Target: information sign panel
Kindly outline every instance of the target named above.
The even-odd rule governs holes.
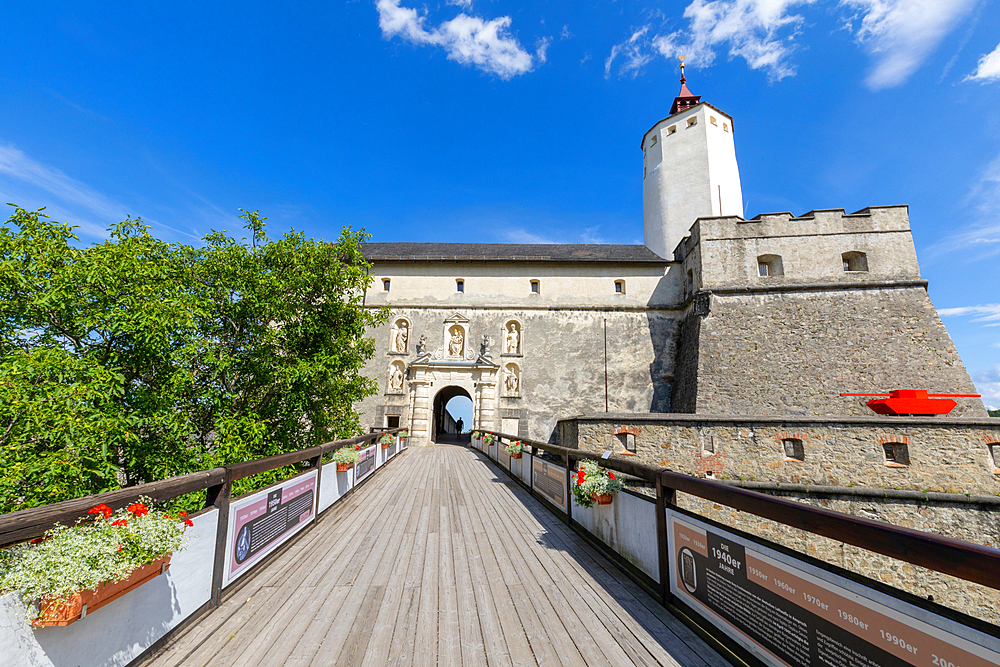
[[[671,592],[767,664],[783,667],[986,667],[1000,664],[1000,640],[865,585],[675,511],[667,509]]]
[[[564,467],[553,464],[536,457],[533,461],[533,487],[535,491],[564,512],[567,512],[566,499],[566,471]]]
[[[378,445],[360,449],[359,451],[360,461],[356,464],[355,475],[355,481],[356,483],[361,481],[374,472],[376,465],[376,452]]]
[[[227,585],[238,577],[255,563],[279,546],[315,518],[317,470],[305,474],[239,499],[233,502],[230,508],[229,527],[227,534],[227,555],[223,585]]]

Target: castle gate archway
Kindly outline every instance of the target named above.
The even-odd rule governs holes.
[[[410,442],[414,445],[432,444],[441,428],[444,418],[445,404],[456,396],[465,396],[472,401],[472,423],[463,424],[466,432],[479,428],[491,430],[500,425],[494,421],[497,410],[497,386],[499,366],[491,361],[482,357],[452,361],[447,359],[435,359],[428,354],[409,365],[409,424]]]
[[[432,414],[431,432],[433,441],[437,442],[444,436],[456,434],[456,428],[451,418],[456,416],[448,414],[447,407],[452,398],[463,397],[472,402],[472,397],[468,391],[460,386],[452,385],[443,388],[437,393],[434,399]],[[468,420],[463,425],[463,429],[466,433],[472,430],[473,425]]]

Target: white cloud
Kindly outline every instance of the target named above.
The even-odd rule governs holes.
[[[765,71],[771,80],[780,80],[797,72],[790,58],[807,20],[797,10],[822,0],[693,0],[683,11],[688,26],[680,29],[667,28],[666,22],[658,29],[651,23],[634,30],[630,38],[614,46],[606,63],[606,75],[610,75],[613,63],[620,56],[626,56],[618,74],[634,76],[657,54],[669,59],[685,54],[687,63],[695,67],[711,65],[719,50],[725,49],[730,57],[743,58],[751,69]],[[871,89],[892,87],[905,82],[958,24],[967,17],[980,0],[824,0],[826,4],[836,5],[850,14],[843,18],[843,25],[873,58],[874,66],[865,79]],[[982,80],[1000,78],[1000,50],[983,58],[974,78]]]
[[[1000,80],[1000,43],[994,51],[981,57],[978,63],[976,71],[969,75],[965,80],[977,80],[985,83]]]
[[[551,37],[544,37],[539,39],[536,45],[536,56],[540,64],[541,63],[545,63],[547,59],[547,51],[552,41]]]
[[[842,0],[841,5],[857,12],[846,20],[846,27],[854,32],[858,41],[874,57],[875,65],[866,78],[866,85],[875,90],[896,86],[905,82],[920,66],[939,44],[977,4],[978,0]],[[860,17],[860,25],[854,31],[854,23]]]
[[[473,4],[473,0],[447,0],[447,4],[452,5],[459,6],[464,8],[471,9]]]
[[[982,395],[982,399],[987,408],[991,410],[1000,409],[1000,363],[990,368],[984,369],[970,374],[976,386],[978,392]]]
[[[938,312],[940,316],[945,317],[974,316],[971,321],[986,323],[985,326],[1000,326],[1000,304],[984,304],[975,306],[948,308],[940,309]]]
[[[606,76],[610,75],[612,64],[620,54],[626,58],[618,74],[635,76],[657,53],[668,60],[684,54],[686,63],[698,68],[710,65],[715,59],[717,49],[727,47],[730,56],[743,58],[751,68],[765,71],[773,81],[795,74],[794,66],[787,61],[794,48],[794,41],[804,20],[802,16],[791,12],[793,7],[812,4],[817,0],[695,0],[686,7],[683,16],[689,21],[686,29],[671,31],[655,31],[651,23],[634,31],[629,39],[615,46],[606,62]]]
[[[379,14],[379,23],[384,39],[400,37],[418,45],[438,46],[444,48],[449,58],[463,65],[471,65],[505,79],[533,71],[536,59],[522,47],[518,40],[507,32],[512,20],[508,15],[488,21],[462,13],[436,27],[428,28],[426,18],[414,9],[400,6],[400,0],[377,0],[376,4]],[[544,63],[546,40],[540,47],[537,60]]]

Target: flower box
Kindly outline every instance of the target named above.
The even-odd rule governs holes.
[[[592,500],[596,501],[598,505],[609,505],[612,503],[613,495],[610,493],[596,494],[592,494]]]
[[[41,601],[41,615],[32,621],[34,627],[52,627],[67,626],[155,578],[169,569],[171,553],[163,557],[141,566],[127,578],[120,581],[101,584],[96,589],[77,592],[66,601],[59,604],[45,599]]]
[[[337,472],[348,472],[354,467],[354,463],[337,463]]]
[[[522,453],[514,453],[510,455],[512,459],[521,459],[522,457]]]
[[[391,447],[392,445],[392,443],[382,443],[382,449],[387,449]]]

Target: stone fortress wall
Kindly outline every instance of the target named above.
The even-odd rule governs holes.
[[[926,292],[926,282],[921,279],[910,233],[906,206],[869,208],[847,216],[842,210],[814,211],[795,219],[789,214],[765,214],[748,221],[737,218],[700,219],[676,252],[675,259],[683,262],[686,292],[692,295],[679,342],[678,378],[673,397],[673,411],[741,415],[871,415],[863,399],[838,396],[842,393],[875,393],[901,388],[922,388],[934,393],[976,394],[976,390]],[[963,398],[952,416],[987,416],[980,399]]]

